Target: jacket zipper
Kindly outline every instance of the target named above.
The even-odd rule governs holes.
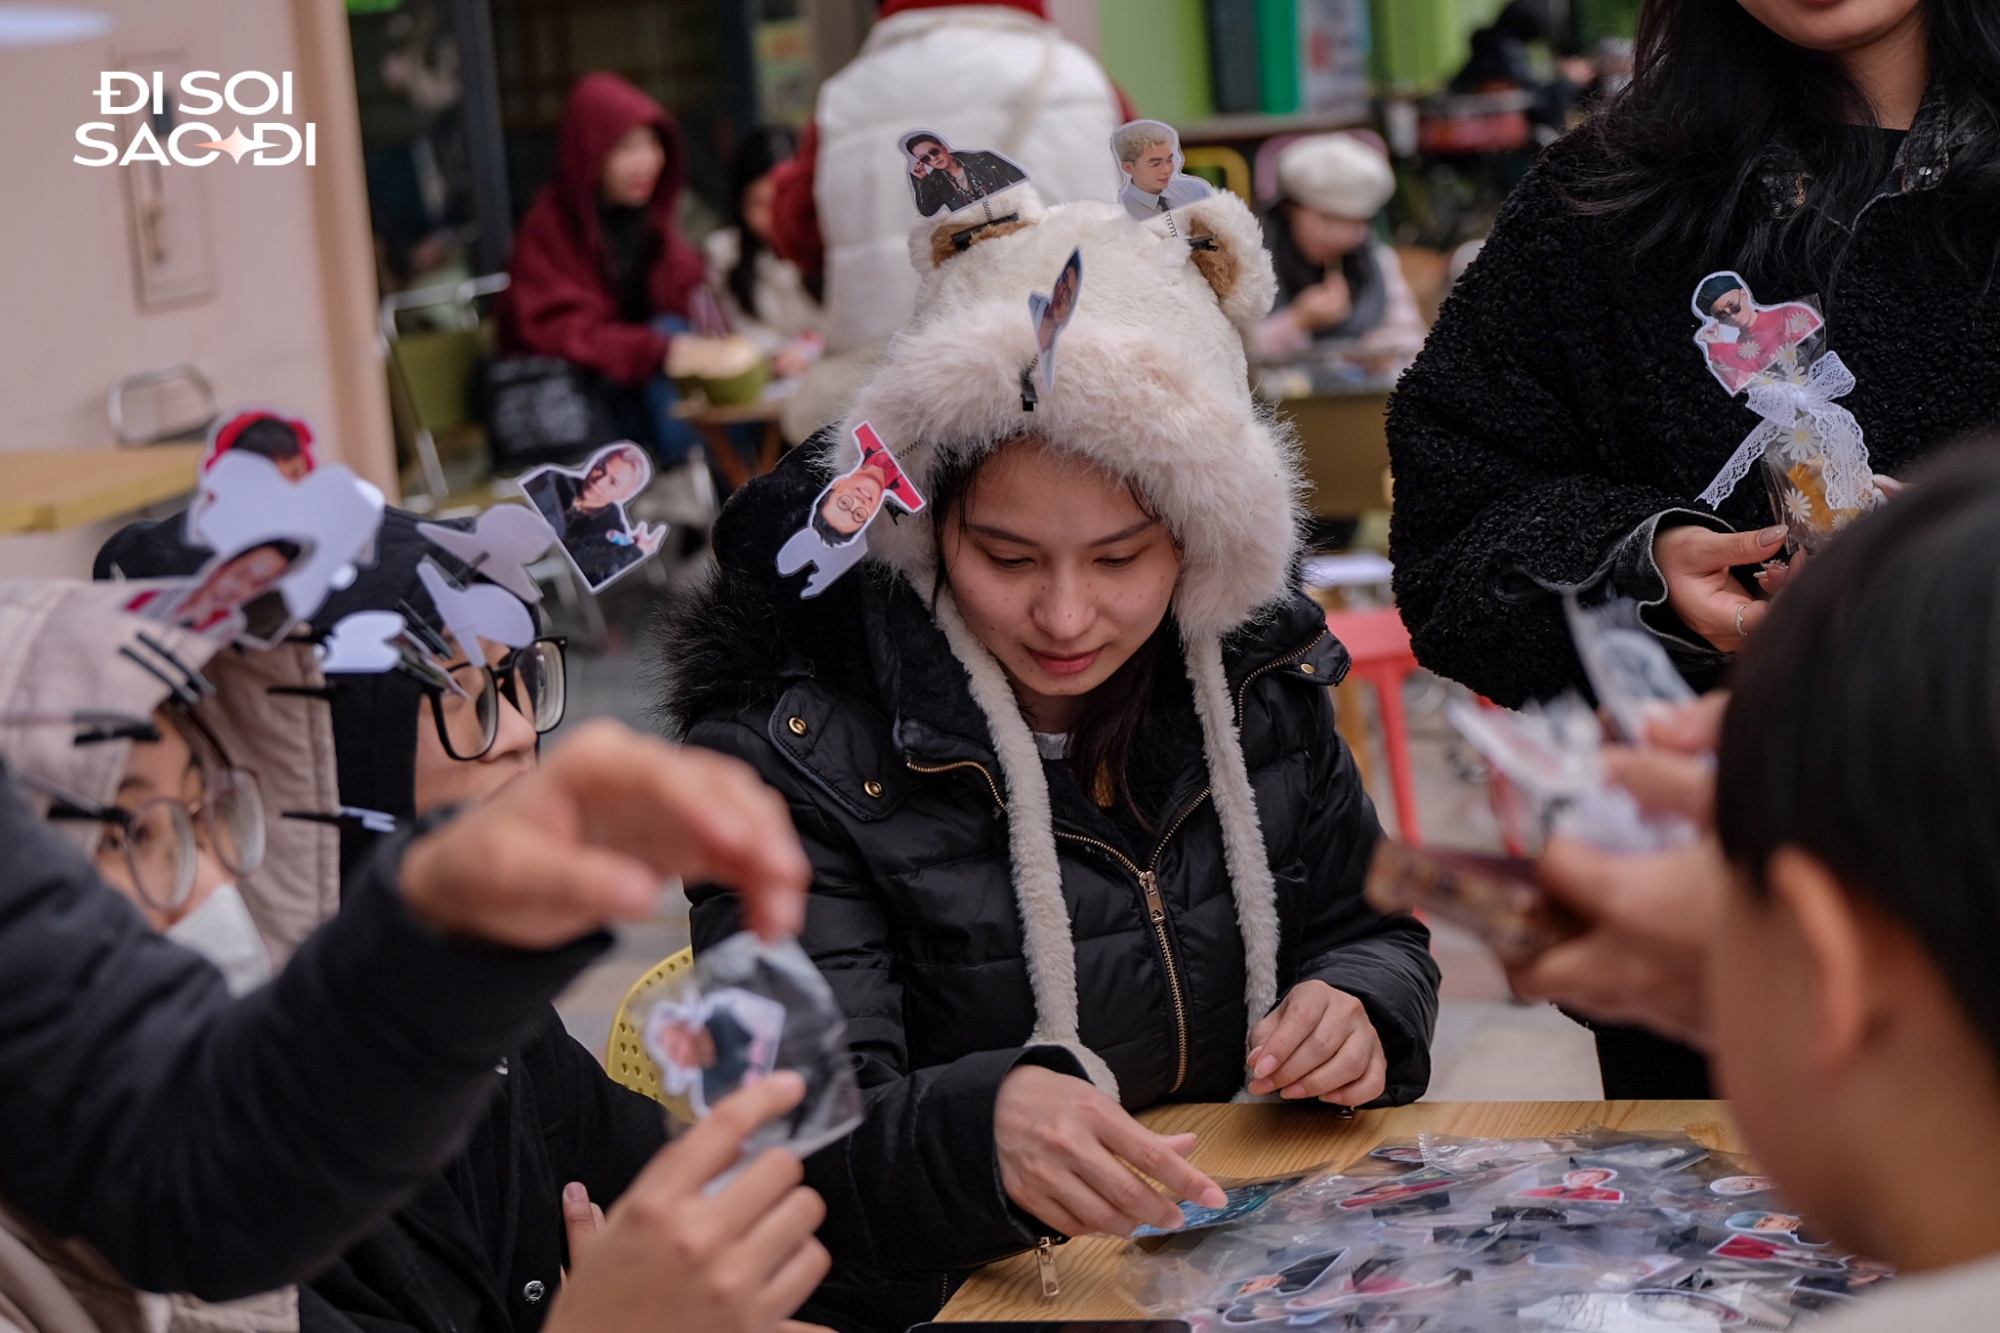
[[[906,760],[906,767],[915,772],[927,775],[935,775],[965,768],[976,769],[985,780],[998,808],[1005,812],[1007,804],[990,771],[982,764],[976,761],[967,760],[934,766],[922,765],[912,760]]]
[[[1156,868],[1169,841],[1191,815],[1210,795],[1212,789],[1206,787],[1183,807],[1157,843],[1147,867],[1143,869],[1111,844],[1084,835],[1056,830],[1056,836],[1094,847],[1123,865],[1138,880],[1168,978],[1175,1022],[1176,1050],[1176,1076],[1167,1093],[1177,1092],[1185,1084],[1190,1058],[1187,1013],[1181,968],[1173,946],[1163,899],[1158,886]]]
[[[1238,694],[1235,713],[1236,724],[1240,727],[1247,702],[1247,693],[1251,685],[1265,675],[1288,666],[1311,653],[1327,634],[1323,629],[1318,635],[1293,652],[1267,663],[1250,673],[1243,681]],[[1327,681],[1326,685],[1331,686],[1337,682]]]
[[[1037,1243],[1036,1252],[1042,1295],[1045,1300],[1059,1296],[1061,1289],[1053,1253],[1053,1239],[1044,1235]]]

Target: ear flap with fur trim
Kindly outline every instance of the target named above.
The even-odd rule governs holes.
[[[1189,206],[1180,212],[1180,232],[1189,238],[1191,261],[1211,286],[1225,316],[1240,329],[1246,329],[1270,313],[1277,295],[1276,279],[1258,220],[1234,193],[1220,192]]]

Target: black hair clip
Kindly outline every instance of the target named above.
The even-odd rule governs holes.
[[[1213,252],[1219,252],[1221,248],[1218,242],[1211,236],[1188,238],[1188,244],[1191,250],[1201,250]]]
[[[298,686],[276,685],[266,687],[266,693],[273,696],[286,697],[299,697],[315,699],[329,703],[333,696],[329,686]]]
[[[138,642],[176,671],[181,679],[176,679],[160,666],[135,650],[128,644],[120,645],[118,652],[157,680],[167,688],[172,699],[183,707],[191,710],[206,696],[214,692],[214,687],[199,671],[184,662],[161,642],[143,630],[135,635]]]
[[[1023,412],[1035,412],[1039,400],[1034,381],[1034,373],[1039,365],[1039,353],[1022,371],[1020,377],[1021,404]]]
[[[969,249],[978,234],[987,228],[1017,221],[1021,216],[1016,212],[996,218],[990,217],[986,220],[952,234],[951,240],[955,250],[961,253]]]
[[[397,823],[394,815],[361,807],[342,806],[336,812],[282,811],[283,818],[343,828],[357,828],[363,831],[387,834],[396,831]]]

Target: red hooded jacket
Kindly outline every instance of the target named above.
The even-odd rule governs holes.
[[[666,153],[666,165],[647,210],[649,225],[662,240],[648,278],[655,312],[687,315],[690,295],[705,273],[701,257],[679,232],[674,213],[684,184],[684,157],[679,127],[654,99],[615,73],[593,72],[580,79],[570,95],[561,127],[555,179],[540,192],[520,226],[509,268],[511,283],[498,302],[498,327],[504,349],[556,357],[597,370],[614,381],[637,384],[661,372],[669,340],[646,324],[621,322],[611,284],[610,258],[599,223],[600,182],[605,159],[617,140],[636,126],[651,125],[658,134]]]

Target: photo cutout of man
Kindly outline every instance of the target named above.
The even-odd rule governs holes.
[[[281,638],[292,622],[278,585],[307,554],[307,545],[290,539],[269,539],[213,561],[179,589],[149,589],[126,602],[123,609],[150,619],[172,624],[224,644],[242,637],[260,647]]]
[[[853,432],[862,455],[855,467],[831,481],[814,500],[806,525],[794,534],[779,552],[776,564],[781,575],[791,576],[810,564],[816,568],[802,596],[815,597],[868,553],[864,533],[887,503],[894,503],[901,512],[915,514],[927,503],[912,481],[907,478],[874,429],[864,421]]]
[[[666,531],[663,525],[629,523],[623,505],[647,489],[652,477],[651,460],[640,446],[627,441],[606,446],[593,455],[582,472],[550,466],[527,473],[516,482],[555,532],[556,539],[592,592],[599,591],[658,551]]]
[[[264,457],[290,482],[301,482],[315,470],[316,462],[312,451],[313,433],[305,421],[262,410],[245,410],[220,423],[213,433],[201,468],[204,473],[226,452],[236,450]]]
[[[1795,302],[1766,307],[1756,303],[1742,276],[1727,271],[1709,275],[1698,285],[1693,302],[1695,313],[1704,321],[1695,336],[1711,371],[1732,395],[1743,391],[1752,381],[1822,329],[1824,320],[1810,306]]]
[[[1027,179],[1025,171],[999,153],[981,150],[955,150],[940,134],[926,130],[913,130],[902,136],[901,145],[908,162],[912,194],[918,213],[925,217],[960,209]]]
[[[1073,315],[1080,289],[1082,260],[1080,247],[1072,252],[1047,297],[1038,293],[1030,295],[1030,310],[1036,333],[1040,374],[1045,389],[1052,388],[1055,381],[1057,339]]]
[[[1123,180],[1119,200],[1133,218],[1142,221],[1210,196],[1214,192],[1206,182],[1180,172],[1183,160],[1176,129],[1158,120],[1135,120],[1119,127],[1112,136],[1112,148]]]

